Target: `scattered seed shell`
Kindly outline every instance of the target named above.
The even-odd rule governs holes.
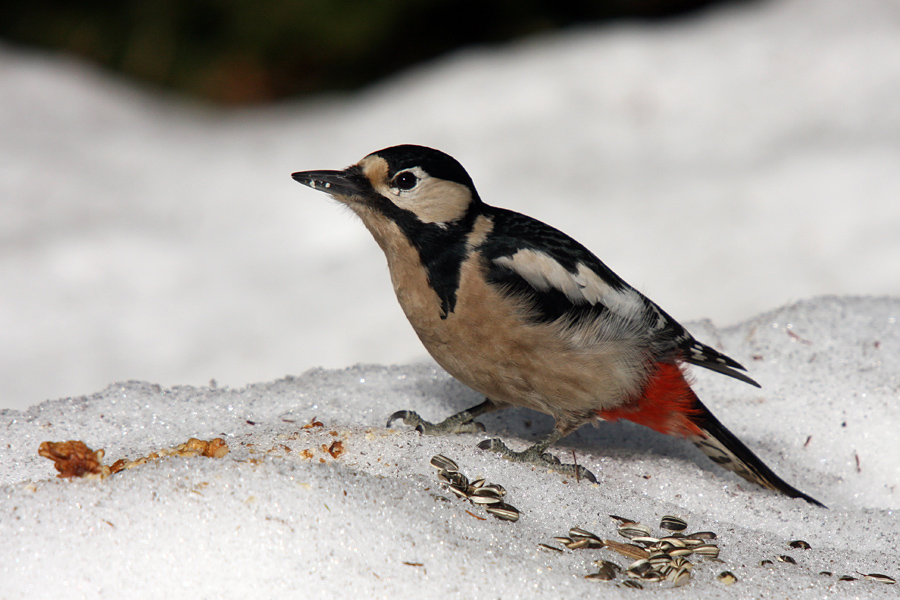
[[[682,567],[682,568],[676,570],[674,576],[671,575],[666,577],[672,582],[674,587],[680,587],[687,584],[690,580],[691,576],[691,572],[690,569]]]
[[[643,587],[640,583],[633,579],[626,579],[622,584],[623,586],[638,589],[643,589]]]
[[[778,555],[776,558],[778,561],[791,564],[796,564],[796,562],[791,556],[787,555]]]
[[[537,548],[547,551],[551,551],[559,553],[561,553],[564,551],[561,549],[547,544],[539,543]]]
[[[585,530],[578,527],[574,527],[569,530],[569,535],[573,538],[586,538],[598,541],[601,541],[599,537],[593,533]]]
[[[607,581],[612,581],[617,574],[602,570],[595,573],[591,573],[583,577],[586,579],[590,580]]]
[[[480,505],[491,505],[503,503],[502,502],[501,498],[493,496],[485,495],[469,495],[468,498],[473,504]]]
[[[445,470],[449,472],[458,472],[459,469],[457,464],[451,459],[443,455],[439,454],[432,457],[430,461],[430,465],[435,468],[441,470]]]
[[[759,561],[759,566],[770,566],[774,564],[771,560],[766,559]]]
[[[648,526],[637,523],[624,523],[617,528],[618,534],[623,537],[630,539],[637,537],[650,537],[651,530]]]
[[[794,540],[789,543],[789,547],[797,549],[802,549],[806,550],[811,548],[810,544],[805,541],[801,540]]]
[[[893,578],[883,574],[872,573],[862,575],[864,578],[886,584],[896,584],[896,580]]]
[[[693,548],[693,552],[701,556],[709,558],[717,558],[719,555],[719,547],[715,545],[711,544],[704,544]]]
[[[485,506],[485,510],[500,519],[512,522],[515,522],[519,519],[520,515],[519,511],[513,506],[503,503],[502,503]]]
[[[845,576],[840,576],[837,581],[856,581],[856,578],[848,575],[843,575]]]
[[[646,536],[637,536],[630,539],[634,544],[641,544],[647,547],[649,547],[659,543],[660,540],[657,538]]]
[[[737,581],[736,576],[732,572],[728,571],[723,571],[717,576],[717,580],[727,586],[731,585]]]
[[[686,539],[707,540],[717,539],[717,534],[713,532],[709,531],[701,531],[692,533],[685,536]]]
[[[635,521],[627,518],[615,515],[609,515],[612,519],[617,521],[621,524],[635,523]]]
[[[662,517],[659,528],[671,531],[682,531],[686,529],[687,525],[686,521],[674,515],[666,515]]]

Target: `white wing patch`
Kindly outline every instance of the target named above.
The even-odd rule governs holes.
[[[612,287],[592,270],[582,263],[578,263],[576,272],[572,273],[550,256],[540,251],[529,249],[521,249],[511,256],[496,258],[493,262],[510,269],[517,273],[538,291],[554,289],[563,293],[575,304],[603,304],[612,312],[629,320],[643,314],[645,307],[637,292],[633,289],[619,290]]]

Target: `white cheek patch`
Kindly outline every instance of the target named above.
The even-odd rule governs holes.
[[[413,190],[398,193],[392,189],[387,196],[399,207],[408,210],[416,215],[423,223],[447,223],[463,218],[472,202],[472,196],[470,190],[465,186],[452,182],[430,177],[426,175]]]
[[[511,256],[495,259],[496,263],[514,271],[540,292],[554,289],[561,292],[575,304],[602,304],[621,317],[633,318],[643,314],[644,305],[636,291],[632,289],[616,290],[584,264],[578,263],[576,272],[572,273],[550,256],[542,252],[529,249],[521,249]]]

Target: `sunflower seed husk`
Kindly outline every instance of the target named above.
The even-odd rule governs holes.
[[[717,534],[713,532],[709,531],[702,531],[700,532],[696,532],[686,535],[685,538],[690,539],[702,540],[706,540],[717,539]]]
[[[655,567],[660,567],[671,564],[672,557],[669,554],[661,552],[657,552],[650,555],[647,560]]]
[[[473,494],[468,496],[468,498],[473,504],[480,505],[493,505],[502,503],[501,498],[493,496],[487,495],[477,495]]]
[[[833,575],[833,573],[829,571],[823,571],[819,572],[819,575],[829,576],[829,577]]]
[[[873,580],[881,583],[890,584],[896,584],[896,580],[893,578],[883,574],[872,573],[862,575],[864,578]]]
[[[602,570],[605,569],[610,569],[617,573],[622,571],[622,567],[616,563],[606,560],[601,559],[593,562]]]
[[[626,538],[631,539],[635,537],[650,537],[651,530],[648,526],[635,523],[626,523],[619,526],[617,529],[619,535]]]
[[[805,541],[801,540],[794,540],[789,543],[789,547],[797,549],[802,549],[806,550],[811,548],[810,544]]]
[[[691,576],[691,569],[683,567],[674,571],[674,576],[670,574],[666,578],[672,582],[674,587],[680,587],[687,584],[690,580]]]
[[[856,581],[856,578],[848,575],[843,575],[845,576],[840,576],[837,581]]]
[[[628,579],[622,582],[622,586],[638,589],[643,589],[643,587],[640,583],[633,579]]]
[[[671,536],[667,536],[669,537],[660,538],[658,542],[660,544],[667,544],[673,547],[683,548],[688,546],[683,539]]]
[[[457,464],[451,459],[443,455],[439,454],[434,456],[430,459],[430,465],[435,468],[441,470],[445,470],[449,472],[458,472],[459,469]]]
[[[682,531],[686,529],[687,525],[686,521],[674,515],[666,515],[661,518],[660,528],[665,530],[674,531]]]
[[[659,571],[654,570],[650,570],[643,574],[640,578],[642,581],[649,582],[658,582],[662,581],[667,577]]]
[[[451,485],[459,488],[463,490],[467,489],[469,484],[466,476],[460,472],[454,471],[441,470],[438,474],[439,479]]]
[[[652,569],[652,565],[650,563],[648,559],[639,559],[631,564],[627,569],[626,573],[630,572],[635,573],[639,576],[639,575]]]
[[[636,523],[636,521],[623,517],[615,515],[609,515],[611,519],[617,521],[621,524]]]
[[[547,551],[551,551],[559,553],[561,553],[564,551],[561,549],[547,544],[539,543],[537,548]]]
[[[606,581],[610,581],[614,579],[616,575],[614,572],[611,572],[602,570],[595,573],[592,573],[584,576],[585,579],[591,580]]]
[[[502,503],[485,506],[485,510],[499,519],[514,522],[518,520],[520,516],[519,511],[513,506],[503,503]]]
[[[705,544],[693,548],[693,552],[701,556],[711,558],[717,558],[719,554],[719,547],[715,545],[711,544]]]
[[[561,544],[566,545],[570,544],[574,541],[572,538],[563,536],[557,536],[552,538]]]
[[[479,477],[469,483],[469,487],[474,489],[478,489],[482,487],[485,483],[485,481],[486,481],[484,477]]]
[[[468,498],[468,495],[465,489],[461,489],[456,486],[450,485],[448,489],[459,497],[464,498]]]
[[[717,576],[717,580],[727,586],[731,585],[737,581],[737,579],[735,575],[729,571],[723,571]]]
[[[673,548],[667,551],[670,556],[675,557],[682,557],[691,555],[695,551],[688,548]]]
[[[796,564],[796,562],[791,556],[787,555],[779,555],[775,557],[778,561],[791,564]]]
[[[695,539],[691,538],[686,538],[679,540],[684,543],[685,546],[691,548],[705,544],[706,540]]]
[[[565,545],[568,549],[575,550],[585,548],[591,545],[592,540],[585,538],[580,538]]]
[[[581,527],[574,527],[569,530],[569,535],[573,538],[584,538],[591,539],[597,541],[601,541],[597,535],[593,533],[580,528]]]
[[[647,547],[657,544],[660,540],[657,538],[646,536],[637,536],[630,539],[634,544],[641,544]]]
[[[766,559],[759,561],[759,566],[772,566],[774,563],[770,560]]]
[[[492,493],[501,497],[506,496],[506,489],[502,485],[494,483],[488,483],[490,484],[485,484],[478,489],[482,490],[485,493]]]

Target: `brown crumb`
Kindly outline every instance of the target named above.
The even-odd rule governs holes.
[[[344,452],[343,445],[342,441],[335,441],[328,447],[327,451],[333,458],[337,458]]]
[[[321,422],[316,420],[316,419],[315,415],[310,421],[310,422],[305,425],[302,426],[301,429],[311,429],[315,427],[324,427],[324,424]]]
[[[93,452],[83,441],[70,440],[65,442],[42,442],[39,447],[39,455],[52,460],[60,478],[73,478],[71,477],[102,479],[109,476],[111,468],[103,466],[102,461],[104,454],[103,448]]]

